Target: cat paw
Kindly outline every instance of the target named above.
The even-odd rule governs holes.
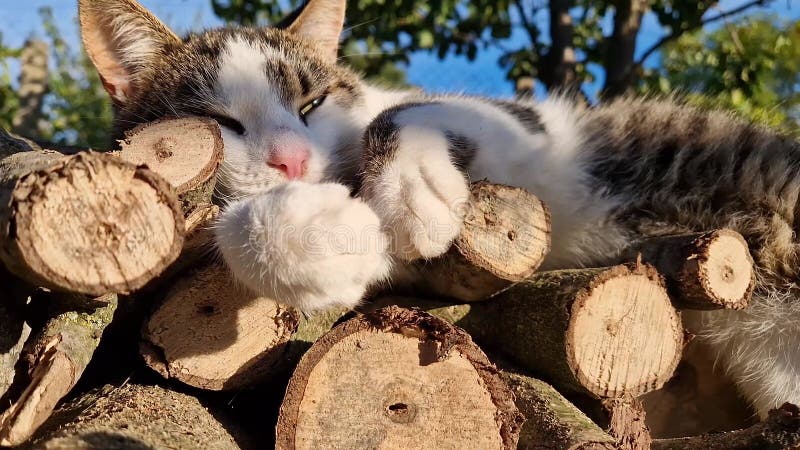
[[[379,218],[362,200],[351,198],[347,187],[337,184],[314,184],[291,182],[254,197],[231,204],[222,214],[215,231],[219,251],[237,279],[257,294],[275,299],[308,313],[339,305],[353,308],[361,301],[369,285],[386,277],[390,268],[389,259],[386,255],[387,239],[381,232]]]
[[[439,131],[417,127],[405,127],[397,135],[396,150],[386,155],[390,160],[366,162],[383,167],[371,167],[365,172],[375,174],[365,177],[361,195],[379,216],[385,232],[391,237],[390,254],[405,260],[436,257],[446,252],[462,228],[470,189],[465,176],[451,161],[448,140]]]

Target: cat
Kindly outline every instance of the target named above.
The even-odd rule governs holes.
[[[740,311],[686,312],[685,317],[701,340],[717,352],[720,361],[761,415],[786,401],[800,403],[800,316],[797,226],[800,185],[800,143],[721,112],[701,110],[670,100],[625,99],[585,109],[556,96],[541,102],[511,101],[386,90],[368,84],[337,62],[337,48],[345,17],[345,0],[310,0],[280,27],[225,27],[180,38],[134,0],[79,0],[83,43],[115,105],[115,137],[138,124],[166,116],[202,115],[216,119],[221,125],[226,157],[219,176],[220,198],[226,203],[215,232],[219,251],[237,279],[257,293],[275,298],[308,312],[340,305],[355,307],[371,286],[396,281],[407,261],[441,255],[461,229],[469,179],[485,179],[527,188],[549,205],[552,216],[552,249],[542,269],[606,266],[619,262],[621,252],[644,237],[729,227],[745,235],[758,266],[758,286],[750,309]]]

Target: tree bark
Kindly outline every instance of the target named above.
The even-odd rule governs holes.
[[[625,397],[621,398],[609,399],[603,401],[603,406],[609,419],[609,432],[616,440],[616,450],[650,450],[652,441],[649,428],[646,424],[644,407],[638,399],[630,397]]]
[[[167,183],[148,169],[130,164],[108,155],[90,152],[67,157],[51,151],[32,150],[14,153],[29,144],[24,140],[1,140],[8,144],[0,153],[12,153],[0,161],[0,258],[10,272],[34,285],[97,296],[110,292],[129,292],[137,289],[156,276],[177,258],[183,243],[184,223],[179,204]]]
[[[755,272],[752,259],[747,244],[741,235],[731,230],[718,230],[705,233],[650,238],[642,241],[628,252],[632,260],[638,252],[644,261],[655,266],[666,279],[669,292],[678,308],[707,310],[720,309],[743,309],[748,305],[755,283]]]
[[[491,301],[470,304],[454,305],[417,299],[383,298],[367,308],[397,303],[404,307],[417,306],[464,329],[483,345],[509,357],[513,362],[562,388],[586,393],[596,398],[613,398],[625,395],[637,396],[659,388],[671,378],[680,359],[683,343],[683,329],[680,317],[671,304],[661,280],[651,266],[628,265],[609,268],[569,270],[538,273],[495,296]]]
[[[797,406],[787,403],[778,409],[770,411],[769,415],[766,421],[755,425],[749,428],[735,431],[709,434],[699,436],[673,439],[658,439],[653,441],[651,448],[655,450],[749,450],[753,449],[764,450],[773,450],[794,449],[800,447],[800,410]]]
[[[521,281],[533,274],[543,261],[550,248],[550,215],[545,205],[537,198],[523,189],[481,181],[472,184],[470,208],[465,218],[464,227],[450,249],[445,255],[430,261],[417,262],[413,268],[412,279],[419,280],[415,285],[416,289],[466,302],[485,300],[513,283]]]
[[[526,419],[521,430],[518,449],[523,450],[616,450],[615,439],[606,433],[552,387],[546,383],[531,377],[504,370],[500,375],[514,394],[516,404]]]
[[[75,386],[84,370],[89,363],[106,326],[110,323],[117,305],[117,295],[109,294],[97,300],[105,304],[92,311],[83,313],[72,311],[60,314],[50,320],[43,329],[25,346],[21,358],[26,364],[29,377],[23,392],[0,417],[0,445],[13,446],[23,444],[50,415],[59,401]]]
[[[127,384],[119,387],[106,386],[88,393],[61,408],[47,423],[32,445],[33,450],[108,450],[176,449],[187,450],[235,450],[240,449],[234,439],[200,402],[192,397],[155,386],[144,386]]]
[[[606,81],[602,93],[603,99],[612,99],[629,92],[637,76],[636,70],[638,70],[634,60],[636,45],[636,39],[640,29],[642,18],[648,7],[648,0],[621,0],[615,2],[614,25],[612,36],[607,39],[605,51],[606,59],[605,69],[606,73]]]
[[[577,79],[576,70],[576,57],[573,45],[573,27],[572,18],[569,11],[573,5],[573,0],[550,0],[549,5],[551,45],[547,54],[543,59],[539,72],[542,76],[542,80],[547,87],[549,91],[561,91],[574,93],[580,89],[580,85]]]
[[[320,448],[490,448],[507,449],[516,448],[522,417],[513,402],[513,397],[494,367],[466,333],[441,320],[421,312],[389,307],[365,316],[359,316],[338,326],[315,343],[302,359],[289,384],[277,425],[277,449]]]

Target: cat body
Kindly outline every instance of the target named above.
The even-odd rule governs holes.
[[[719,355],[719,359],[761,414],[786,401],[800,403],[800,302],[796,300],[798,272],[795,221],[800,184],[800,143],[718,112],[702,111],[670,101],[622,100],[586,110],[557,97],[537,103],[383,90],[366,84],[346,68],[336,65],[336,52],[344,18],[344,0],[312,0],[283,28],[225,28],[179,38],[133,0],[80,0],[81,26],[85,46],[116,106],[116,133],[164,116],[201,115],[215,118],[222,126],[226,153],[218,184],[225,207],[215,231],[220,253],[238,280],[251,289],[309,312],[337,305],[356,306],[371,286],[405,281],[407,262],[441,255],[461,229],[469,180],[485,179],[526,188],[547,203],[552,213],[552,249],[542,269],[604,266],[618,263],[622,251],[644,237],[727,227],[741,232],[751,245],[758,266],[759,284],[749,310],[686,313],[693,331]]]

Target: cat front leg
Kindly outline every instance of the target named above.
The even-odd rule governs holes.
[[[290,182],[259,195],[232,203],[222,214],[215,231],[219,251],[237,279],[257,294],[275,299],[308,313],[339,305],[353,308],[362,300],[369,285],[385,278],[390,271],[390,262],[386,254],[387,240],[381,231],[378,217],[362,200],[351,197],[347,186],[332,183],[312,184],[301,182]]]
[[[435,257],[445,252],[462,228],[466,202],[469,195],[468,180],[464,171],[458,166],[459,160],[471,158],[471,148],[467,148],[461,138],[448,132],[447,127],[425,122],[425,118],[415,115],[427,105],[405,105],[385,111],[365,131],[362,178],[360,195],[380,217],[384,230],[391,238],[390,253],[404,260]]]

